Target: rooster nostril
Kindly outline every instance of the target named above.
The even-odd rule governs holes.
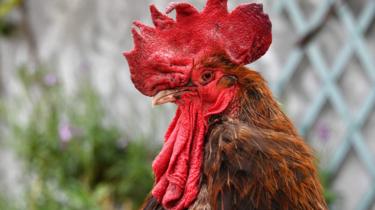
[[[194,85],[194,84],[192,80],[191,79],[190,77],[189,81],[186,86],[189,87],[195,86]]]

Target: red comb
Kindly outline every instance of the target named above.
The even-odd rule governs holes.
[[[136,21],[132,30],[135,46],[131,52],[125,52],[124,54],[128,61],[130,68],[132,79],[136,87],[143,93],[147,95],[153,95],[160,89],[173,87],[173,82],[180,84],[188,81],[191,68],[194,62],[198,62],[205,58],[217,54],[225,54],[234,64],[243,65],[253,62],[264,54],[267,50],[272,41],[271,28],[271,23],[268,17],[263,11],[262,5],[253,3],[240,5],[231,12],[227,11],[227,0],[208,0],[206,6],[202,12],[197,11],[195,7],[188,3],[171,3],[167,8],[166,13],[176,10],[176,20],[171,18],[157,10],[154,4],[150,6],[151,14],[155,28],[150,27]],[[148,85],[144,80],[149,77],[155,79],[159,78],[160,72],[165,73],[173,72],[175,74],[179,73],[184,76],[176,76],[165,78],[169,82],[163,83],[158,82],[158,87]]]

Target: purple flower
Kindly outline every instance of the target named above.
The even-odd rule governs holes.
[[[43,81],[47,86],[52,86],[56,85],[57,81],[57,77],[56,75],[52,73],[48,73],[48,74],[44,76]]]
[[[64,122],[60,124],[59,129],[59,134],[60,140],[64,143],[65,143],[69,142],[72,138],[73,137],[72,128],[68,123]]]
[[[320,139],[324,142],[326,142],[330,139],[331,133],[331,129],[325,124],[327,123],[319,123],[317,127],[317,134]]]

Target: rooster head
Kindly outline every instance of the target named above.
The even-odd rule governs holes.
[[[242,65],[251,63],[263,55],[268,49],[272,39],[270,19],[263,12],[262,4],[242,4],[229,13],[227,9],[227,0],[209,0],[202,12],[197,11],[190,3],[171,3],[166,10],[167,14],[174,10],[176,11],[176,21],[160,11],[153,5],[149,6],[155,27],[149,27],[135,20],[132,31],[135,45],[133,51],[123,53],[129,64],[132,82],[141,93],[148,96],[156,96],[153,103],[158,104],[176,101],[181,94],[194,90],[206,89],[203,95],[207,97],[207,89],[216,92],[221,91],[212,87],[212,83],[217,83],[224,74],[222,69],[214,68],[203,64],[212,58],[218,55],[234,65]],[[216,94],[212,93],[210,97]]]
[[[170,102],[176,103],[178,107],[175,117],[165,135],[165,142],[161,151],[152,164],[156,180],[151,194],[167,209],[176,210],[186,209],[196,198],[199,191],[199,182],[201,178],[201,168],[203,160],[203,152],[204,138],[208,125],[208,119],[212,116],[224,112],[231,104],[239,88],[237,84],[238,74],[233,74],[233,70],[256,60],[262,56],[270,46],[272,38],[271,31],[271,23],[260,4],[242,4],[229,13],[227,9],[227,0],[208,0],[204,9],[200,12],[189,3],[171,3],[165,13],[176,10],[176,20],[157,10],[155,6],[150,6],[154,27],[147,26],[135,20],[132,31],[135,45],[133,51],[123,53],[128,62],[132,81],[137,89],[146,96],[152,96],[154,106]]]

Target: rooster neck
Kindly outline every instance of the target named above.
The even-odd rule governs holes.
[[[221,113],[211,116],[208,120],[208,129],[210,130],[215,126],[226,120],[238,120],[241,122],[250,126],[262,129],[271,129],[279,132],[283,132],[291,135],[298,136],[297,132],[289,118],[284,114],[278,102],[274,98],[264,79],[258,72],[241,67],[227,70],[227,73],[236,75],[239,80],[238,82],[239,90],[225,111]]]
[[[242,71],[239,78],[241,78],[239,82],[240,90],[237,96],[238,112],[236,119],[238,119],[246,124],[263,129],[271,129],[279,132],[288,133],[286,134],[297,136],[297,132],[289,118],[284,114],[280,106],[280,104],[273,96],[271,91],[266,82],[258,72],[251,70]]]

